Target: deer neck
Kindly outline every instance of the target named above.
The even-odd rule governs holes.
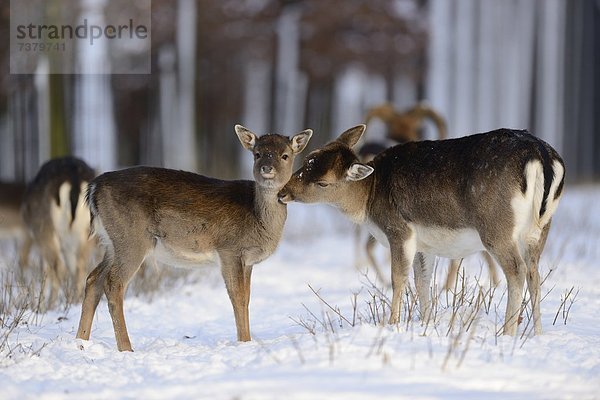
[[[374,173],[363,180],[353,182],[346,186],[350,192],[350,196],[339,196],[350,200],[340,204],[338,204],[339,209],[350,219],[355,223],[360,224],[366,222],[368,211],[368,205],[374,183]]]
[[[254,211],[261,227],[265,230],[275,234],[275,238],[279,239],[287,216],[287,207],[279,202],[277,194],[279,190],[275,188],[266,188],[256,184],[255,186]]]

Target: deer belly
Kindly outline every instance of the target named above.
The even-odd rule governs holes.
[[[450,229],[438,227],[426,227],[417,225],[413,227],[416,232],[417,238],[417,251],[429,254],[455,259],[462,258],[474,253],[485,249],[478,233],[475,229]]]
[[[216,263],[218,260],[218,255],[216,251],[195,251],[183,248],[179,248],[165,244],[161,240],[157,240],[156,244],[151,254],[158,262],[176,267],[191,268],[204,264]]]

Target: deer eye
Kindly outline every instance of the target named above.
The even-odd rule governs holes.
[[[329,183],[321,181],[322,182],[317,182],[317,184],[319,187],[324,188],[330,185],[329,184]]]
[[[254,157],[255,159],[259,159],[261,156],[261,154],[257,152],[255,154],[254,152]]]
[[[289,155],[287,154],[283,154],[282,157],[283,160],[287,160],[289,159]]]

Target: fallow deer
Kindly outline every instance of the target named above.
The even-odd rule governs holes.
[[[442,115],[426,103],[422,102],[402,111],[396,110],[389,102],[374,107],[369,110],[366,117],[367,126],[372,119],[379,119],[385,123],[387,128],[386,137],[400,144],[412,141],[423,140],[422,131],[425,121],[430,120],[436,125],[438,139],[442,140],[447,138],[447,124]],[[366,142],[358,150],[359,160],[364,163],[371,161],[376,155],[385,150],[388,146],[381,142]],[[376,239],[370,234],[364,246],[368,260],[380,281],[386,282],[374,254]],[[446,280],[444,286],[444,290],[450,290],[454,288],[462,260],[451,260]],[[487,265],[491,284],[495,287],[499,281],[496,271],[495,264],[488,253],[482,252],[483,256]],[[357,227],[355,235],[357,243],[356,248],[358,253],[358,241],[360,237],[360,231]]]
[[[152,255],[163,264],[189,266],[218,261],[233,308],[238,341],[251,340],[249,322],[250,281],[253,266],[269,257],[275,250],[280,240],[287,215],[287,207],[278,202],[277,193],[292,176],[294,156],[304,149],[312,134],[311,130],[302,131],[291,138],[273,134],[258,137],[246,128],[236,124],[235,130],[242,146],[254,154],[253,181],[245,180],[227,181],[210,178],[193,173],[160,168],[138,167],[103,174],[94,180],[88,190],[87,200],[91,210],[94,230],[106,250],[104,260],[88,275],[77,338],[89,340],[93,316],[103,292],[106,296],[119,351],[132,351],[123,313],[123,297],[128,283],[146,257]]]
[[[364,132],[366,125],[360,125],[346,131],[334,141],[308,155],[302,167],[296,172],[279,194],[281,202],[297,201],[306,203],[323,202],[333,205],[355,222],[366,225],[371,233],[391,250],[392,297],[390,323],[399,323],[402,295],[406,286],[409,269],[412,263],[422,319],[427,319],[430,311],[429,287],[433,268],[433,255],[456,259],[483,250],[488,251],[500,265],[507,279],[508,294],[503,333],[516,335],[523,297],[523,287],[526,279],[530,297],[535,335],[541,333],[539,259],[547,238],[552,216],[557,208],[563,189],[565,169],[562,159],[554,149],[528,132],[504,129],[448,140],[411,142],[393,147],[380,154],[370,163],[361,163],[352,149]]]
[[[28,263],[29,242],[39,249],[44,268],[51,285],[48,306],[53,307],[59,288],[67,280],[67,276],[73,276],[76,296],[80,298],[89,256],[94,246],[89,237],[90,214],[84,200],[84,194],[89,183],[95,176],[95,171],[83,161],[73,157],[64,157],[51,160],[42,165],[34,179],[27,185],[21,210],[28,237],[22,251],[20,262],[24,268]]]

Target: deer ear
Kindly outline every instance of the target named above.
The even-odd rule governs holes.
[[[304,150],[310,139],[313,133],[312,129],[307,129],[301,132],[300,132],[293,136],[290,140],[292,149],[295,154],[299,153]]]
[[[374,172],[374,169],[370,166],[365,164],[357,163],[353,163],[348,169],[346,175],[347,180],[354,181],[358,181],[364,179]]]
[[[364,133],[366,129],[366,125],[361,124],[347,130],[340,135],[336,140],[346,145],[351,148],[356,145],[356,144],[360,139]]]
[[[251,151],[253,150],[256,143],[257,135],[252,132],[243,126],[238,124],[239,125],[235,125],[235,131],[243,147]]]

